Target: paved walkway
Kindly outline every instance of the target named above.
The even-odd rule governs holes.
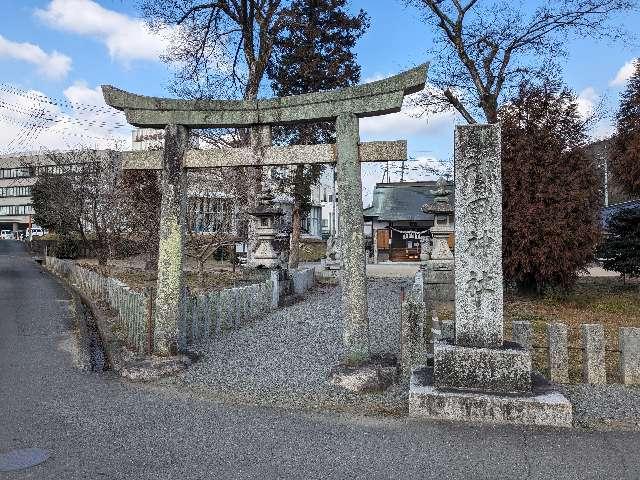
[[[20,246],[10,240],[0,242],[0,454],[14,449],[35,447],[48,450],[51,456],[45,463],[22,472],[0,473],[2,479],[74,480],[79,479],[258,479],[394,479],[409,478],[432,479],[510,479],[514,478],[561,479],[631,479],[640,477],[640,433],[599,433],[443,424],[331,414],[309,414],[273,409],[220,404],[174,388],[130,384],[108,375],[79,372],[73,365],[74,345],[66,291],[22,252]]]

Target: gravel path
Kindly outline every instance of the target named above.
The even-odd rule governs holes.
[[[331,367],[339,363],[344,354],[341,337],[342,323],[340,312],[340,288],[324,286],[316,288],[306,294],[302,301],[274,312],[268,317],[238,330],[227,332],[224,336],[191,346],[192,351],[199,355],[199,360],[180,376],[166,381],[191,389],[206,397],[241,403],[275,406],[298,409],[355,411],[359,413],[382,413],[398,415],[406,414],[408,393],[406,387],[393,386],[381,394],[354,395],[330,384],[325,380]],[[640,389],[618,385],[597,386],[583,385],[567,385],[561,388],[573,404],[575,425],[584,428],[602,430],[640,430]],[[398,335],[400,311],[400,287],[410,287],[412,278],[370,278],[368,292],[372,352],[398,354]]]
[[[640,430],[640,387],[633,387],[616,384],[602,385],[566,385],[562,389],[573,405],[574,411],[574,424],[585,428],[603,430]]]
[[[342,318],[340,314],[340,287],[320,286],[307,293],[302,301],[272,313],[269,317],[218,338],[193,345],[191,350],[199,355],[199,360],[175,380],[213,397],[232,399],[241,402],[277,405],[296,408],[327,409],[353,409],[391,413],[401,413],[406,407],[406,393],[400,387],[392,387],[382,394],[354,395],[326,382],[328,371],[343,358],[342,337]],[[399,349],[400,289],[411,285],[411,279],[370,279],[368,291],[370,328],[372,352],[397,354]]]

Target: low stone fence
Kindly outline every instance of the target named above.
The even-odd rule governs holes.
[[[45,266],[55,274],[67,280],[85,295],[95,301],[101,301],[107,303],[117,314],[120,319],[127,345],[131,349],[141,353],[150,351],[152,328],[151,321],[151,306],[152,298],[148,291],[142,293],[135,291],[119,280],[101,275],[91,270],[79,266],[72,261],[59,259],[54,257],[45,256]]]
[[[178,346],[180,351],[184,351],[190,343],[221,334],[225,331],[242,327],[248,323],[260,319],[278,307],[283,284],[278,271],[272,271],[270,278],[260,283],[194,295],[185,294],[184,310],[178,329]],[[50,271],[67,280],[92,300],[106,302],[117,314],[121,321],[128,347],[140,353],[152,353],[153,321],[153,307],[154,297],[152,289],[147,289],[143,292],[136,292],[119,280],[104,276],[76,264],[72,261],[45,256],[45,265]],[[289,280],[296,294],[301,294],[314,286],[314,268],[293,271]]]
[[[292,284],[293,292],[298,295],[302,294],[315,286],[315,267],[304,269],[290,271],[290,276]]]
[[[278,305],[274,292],[277,292],[277,276],[274,283],[273,277],[260,283],[192,296],[187,296],[188,300],[183,303],[184,309],[182,317],[182,323],[179,327],[179,349],[184,350],[189,343],[221,334],[223,331],[237,328],[264,317]]]
[[[632,327],[620,327],[618,331],[618,349],[613,351],[605,349],[605,338],[603,324],[584,324],[580,326],[580,347],[570,347],[567,324],[560,323],[548,323],[546,327],[545,338],[541,345],[534,345],[533,340],[533,329],[530,321],[513,321],[512,326],[512,340],[537,355],[541,354],[542,359],[547,365],[546,369],[548,378],[552,381],[559,384],[570,383],[570,351],[579,350],[582,365],[581,382],[591,384],[607,384],[606,354],[616,354],[610,361],[618,359],[615,369],[619,372],[619,379],[623,384],[632,385],[640,385],[640,328]],[[455,336],[454,321],[441,321],[437,334],[445,338]]]
[[[619,381],[628,385],[640,385],[640,328],[632,327],[620,327],[618,331],[618,350],[606,350],[604,328],[602,324],[584,324],[580,326],[580,345],[576,347],[569,344],[569,334],[567,325],[562,323],[547,323],[542,340],[538,334],[539,344],[534,344],[533,324],[528,321],[512,321],[512,340],[530,351],[539,364],[546,364],[546,374],[551,381],[559,384],[570,383],[570,366],[581,363],[580,381],[589,384],[607,384],[607,358],[611,368],[618,372]],[[412,366],[425,363],[428,355],[432,352],[430,338],[452,338],[456,335],[454,320],[439,321],[427,314],[429,310],[425,304],[423,293],[424,279],[419,271],[415,277],[413,286],[403,299],[401,317],[401,365],[404,375],[410,375]],[[579,357],[578,361],[570,363],[570,352]],[[579,375],[573,374],[573,381]]]

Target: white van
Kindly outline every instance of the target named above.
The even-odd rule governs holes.
[[[44,231],[41,227],[35,226],[31,228],[26,230],[26,234],[27,238],[30,238],[37,237],[45,235]]]
[[[1,230],[0,233],[0,239],[5,240],[9,240],[14,238],[12,230]]]

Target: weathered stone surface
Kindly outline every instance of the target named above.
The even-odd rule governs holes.
[[[529,353],[515,345],[511,348],[495,349],[468,347],[453,345],[443,339],[434,344],[434,386],[440,389],[451,389],[475,391],[506,393],[531,391],[531,358]]]
[[[552,323],[548,325],[548,337],[549,341],[548,358],[550,380],[555,383],[568,383],[569,379],[568,370],[568,336],[567,325],[560,323]]]
[[[177,374],[185,370],[191,364],[191,360],[187,357],[183,355],[174,357],[150,357],[135,361],[131,361],[125,364],[119,372],[121,376],[133,381],[149,381],[156,380],[160,378]]]
[[[364,228],[362,212],[361,187],[361,171],[358,159],[359,127],[358,118],[353,114],[346,114],[338,117],[336,124],[337,166],[337,181],[340,186],[339,205],[339,228],[341,252],[343,267],[341,273],[342,295],[342,311],[345,326],[343,338],[347,353],[347,362],[355,363],[369,359],[369,330],[366,287],[366,270],[363,232]]]
[[[428,64],[424,64],[392,77],[369,83],[327,92],[320,92],[263,100],[228,101],[220,100],[183,100],[148,97],[137,95],[109,86],[101,86],[106,104],[125,112],[128,122],[135,126],[161,128],[169,124],[178,124],[196,128],[227,127],[245,127],[258,124],[275,124],[335,119],[342,114],[354,114],[364,117],[396,112],[400,110],[404,96],[422,90],[425,84]]]
[[[533,334],[531,322],[527,321],[512,321],[512,337],[513,341],[521,346],[526,350],[531,350],[532,346],[532,340]]]
[[[184,162],[185,167],[193,169],[202,168],[233,167],[260,165],[280,165],[326,163],[336,163],[336,146],[332,144],[273,146],[264,148],[257,156],[251,148],[222,148],[199,150],[186,150]],[[405,139],[397,141],[385,141],[363,142],[359,144],[359,156],[360,162],[375,162],[407,160],[407,143]],[[162,150],[122,151],[123,169],[162,169]]]
[[[583,379],[586,383],[595,384],[602,384],[606,383],[605,353],[604,332],[604,327],[600,324],[582,324],[581,329],[583,352]]]
[[[441,334],[441,339],[448,339],[453,340],[455,337],[455,322],[452,320],[440,320]]]
[[[165,145],[161,189],[162,193],[160,223],[158,273],[154,326],[154,351],[161,355],[169,355],[176,351],[177,346],[178,326],[182,312],[184,277],[183,279],[183,249],[186,219],[186,175],[183,166],[183,158],[188,142],[188,132],[183,126],[168,125],[165,130]]]
[[[341,364],[332,368],[329,374],[329,382],[335,385],[356,393],[366,393],[379,392],[383,391],[391,385],[395,380],[397,376],[397,370],[396,359],[390,356],[388,357],[381,357],[371,358],[371,360],[356,366]]]
[[[454,284],[454,261],[452,258],[450,261],[436,260],[428,260],[425,262],[424,275],[424,282],[428,284]]]
[[[640,328],[626,327],[621,327],[619,333],[620,363],[620,372],[623,383],[629,385],[640,385]]]
[[[561,427],[571,427],[573,418],[571,403],[560,393],[547,388],[536,389],[533,394],[519,396],[453,391],[443,391],[434,387],[429,370],[425,368],[416,368],[413,373],[410,384],[409,403],[409,417],[453,421],[463,421],[496,424],[510,424]]]
[[[403,376],[409,378],[413,367],[417,365],[426,363],[426,359],[428,351],[428,344],[430,340],[431,323],[426,314],[425,304],[422,300],[422,289],[420,284],[414,284],[414,287],[405,298],[402,304],[401,315],[401,348],[400,365]]]
[[[271,306],[272,310],[277,309],[279,304],[281,286],[280,288],[280,270],[270,270],[270,280],[272,287]]]
[[[471,347],[500,348],[503,342],[503,289],[502,266],[502,207],[500,125],[465,125],[455,127],[455,207],[456,217],[455,228],[456,248],[455,261],[456,283],[455,307],[456,315],[456,344]]]

